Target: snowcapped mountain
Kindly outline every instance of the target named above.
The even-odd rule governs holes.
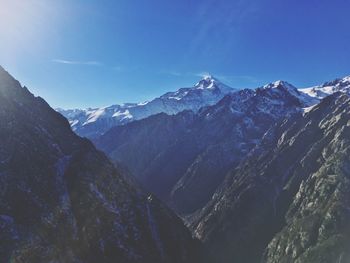
[[[334,81],[327,82],[321,85],[308,88],[299,89],[299,92],[300,91],[312,97],[319,99],[321,99],[329,95],[339,91],[340,92],[346,93],[350,94],[350,76],[348,76],[343,78],[332,80]]]
[[[74,131],[79,135],[90,138],[95,138],[101,135],[114,126],[122,125],[129,122],[142,119],[161,112],[171,115],[178,113],[184,110],[191,110],[196,112],[201,108],[205,106],[214,105],[227,94],[235,91],[212,76],[206,76],[192,87],[179,89],[175,92],[169,92],[148,102],[138,103],[130,103],[119,105],[114,105],[107,107],[81,110],[79,109],[70,110],[56,109],[68,119]]]
[[[227,95],[215,105],[204,107],[196,113],[184,111],[175,115],[158,114],[144,119],[113,128],[94,141],[97,147],[104,151],[114,161],[124,163],[146,189],[154,193],[169,204],[180,214],[190,214],[205,205],[222,182],[228,170],[235,167],[261,139],[264,133],[276,122],[282,118],[300,112],[313,102],[313,98],[300,92],[292,85],[283,81],[278,81],[254,90],[250,89],[240,90]]]
[[[279,80],[279,81],[274,82],[263,86],[263,89],[271,89],[271,91],[275,91],[278,90],[278,92],[285,91],[287,92],[299,100],[303,103],[308,107],[312,106],[318,103],[320,101],[316,98],[315,98],[309,94],[301,91],[303,90],[298,90],[296,87],[289,83],[288,82]]]

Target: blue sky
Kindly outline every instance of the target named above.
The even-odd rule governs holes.
[[[346,0],[226,0],[176,0],[60,0],[1,0],[0,19],[0,64],[25,85],[35,94],[43,97],[54,107],[68,108],[105,106],[118,103],[143,101],[180,87],[193,85],[205,73],[210,73],[235,88],[253,88],[278,79],[286,80],[299,87],[305,87],[350,74],[350,22],[349,17],[350,1]]]

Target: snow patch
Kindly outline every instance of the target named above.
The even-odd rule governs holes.
[[[318,105],[314,105],[312,106],[301,109],[303,110],[304,114],[309,112],[316,106]]]
[[[116,112],[111,116],[114,118],[118,118],[122,120],[128,119],[132,119],[133,117],[129,110],[124,110],[126,111],[120,111]]]
[[[100,108],[92,112],[87,111],[88,115],[90,112],[90,114],[87,120],[83,125],[85,125],[89,123],[95,122],[98,119],[102,117],[106,113],[105,108]]]

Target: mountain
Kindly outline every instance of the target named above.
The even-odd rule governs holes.
[[[124,164],[146,189],[154,193],[161,199],[169,204],[179,214],[188,215],[205,206],[223,180],[227,172],[238,164],[261,139],[266,131],[276,122],[282,118],[301,111],[314,103],[314,99],[298,90],[287,82],[279,81],[253,90],[248,89],[237,91],[227,95],[215,105],[202,108],[197,113],[186,111],[171,116],[163,113],[138,121],[113,128],[94,141],[97,147],[103,151],[113,160]]]
[[[347,77],[336,79],[332,81],[324,83],[324,84],[318,86],[307,88],[302,89],[298,90],[312,97],[319,99],[321,99],[329,95],[339,91],[339,92],[343,92],[349,94],[350,92],[350,76],[347,76]]]
[[[227,94],[234,90],[211,76],[206,76],[193,87],[187,88],[182,88],[175,92],[169,92],[151,101],[137,104],[133,103],[129,103],[121,105],[116,105],[100,108],[81,110],[80,109],[70,110],[56,109],[68,119],[74,131],[81,136],[91,138],[95,138],[103,134],[112,127],[122,125],[131,121],[143,119],[152,115],[164,112],[165,113],[171,115],[187,110],[197,111],[204,106],[213,105],[221,99]]]
[[[23,86],[0,67],[0,223],[0,257],[2,262],[117,262],[129,263],[160,262],[197,262],[196,256],[198,245],[180,220],[153,196],[145,193],[125,179],[114,167],[103,153],[96,150],[90,141],[80,138],[71,131],[68,121],[61,115],[55,111],[40,97],[35,97]]]
[[[274,125],[265,135],[263,139],[236,168],[230,172],[207,206],[194,219],[191,226],[196,236],[202,240],[218,262],[272,262],[293,262],[297,263],[340,262],[350,262],[350,211],[349,207],[350,193],[350,131],[349,127],[350,115],[350,97],[339,92],[327,97],[305,114],[296,114]]]

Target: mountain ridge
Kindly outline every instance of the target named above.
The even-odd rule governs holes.
[[[78,134],[84,137],[95,138],[101,135],[111,128],[115,126],[123,125],[132,121],[142,119],[158,113],[163,112],[172,115],[184,110],[198,111],[202,107],[214,104],[227,94],[235,90],[211,76],[206,76],[192,87],[186,88],[182,88],[174,92],[168,92],[152,100],[141,103],[128,103],[120,105],[115,105],[99,108],[83,110],[78,109],[70,110],[57,109],[57,111],[64,115],[69,120],[73,130]]]
[[[73,130],[78,134],[82,136],[94,139],[100,136],[113,127],[126,124],[135,120],[143,119],[155,114],[163,112],[171,115],[176,114],[183,110],[192,110],[196,112],[202,107],[210,106],[215,104],[227,94],[238,91],[224,84],[211,75],[207,75],[192,87],[188,88],[181,88],[174,92],[168,92],[152,100],[139,103],[126,103],[119,105],[118,104],[105,107],[81,109],[67,109],[57,108],[56,110],[62,114],[68,119]],[[339,78],[321,85],[308,88],[300,88],[296,91],[300,97],[304,97],[304,100],[308,100],[309,106],[317,104],[319,100],[332,93],[339,91],[350,92],[350,77],[348,76],[343,78]],[[262,86],[261,88],[276,87],[283,87],[287,89],[294,86],[286,81],[279,80]]]

